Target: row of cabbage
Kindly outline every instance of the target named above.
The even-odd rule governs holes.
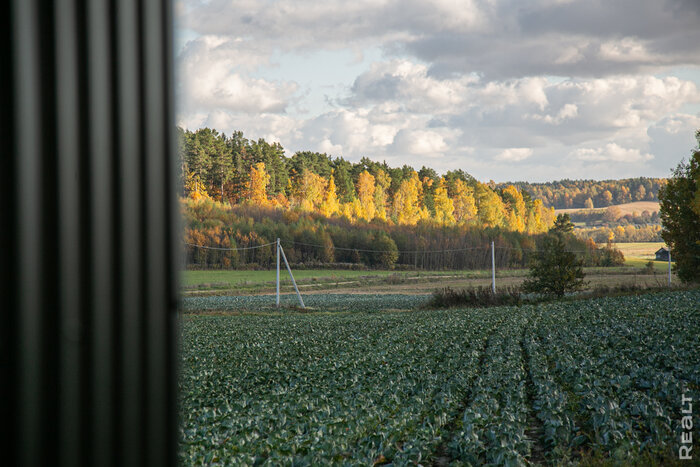
[[[303,301],[308,310],[367,312],[386,310],[410,310],[424,306],[431,297],[427,295],[399,294],[303,294]],[[265,311],[272,311],[276,309],[276,299],[274,295],[243,296],[210,296],[188,297],[182,298],[182,308],[185,312],[216,311],[242,311],[246,310]],[[280,301],[283,312],[291,307],[300,307],[296,294],[281,294]]]
[[[690,292],[603,299],[523,307],[514,311],[489,339],[481,371],[470,390],[469,402],[461,418],[461,424],[450,444],[452,458],[468,464],[494,464],[523,465],[533,461],[557,463],[586,457],[607,458],[616,462],[644,462],[651,459],[666,460],[674,457],[683,431],[681,424],[683,396],[698,400],[698,372],[700,368],[697,339],[700,329],[700,293]],[[532,385],[532,401],[527,400],[526,385]],[[528,413],[534,413],[537,420],[528,419]]]
[[[698,373],[700,362],[697,356],[697,337],[700,330],[700,297],[696,291],[683,294],[664,294],[588,301],[542,307],[538,324],[525,339],[531,375],[537,394],[535,408],[544,427],[544,441],[553,460],[591,454],[628,462],[651,455],[661,459],[674,456],[681,437],[682,395],[698,400]]]
[[[527,376],[524,370],[523,352],[520,343],[524,326],[527,321],[526,314],[516,313],[501,324],[489,338],[483,359],[480,372],[470,389],[469,403],[461,417],[461,427],[455,434],[449,445],[451,458],[472,465],[497,464],[519,465],[524,463],[530,452],[532,443],[526,436],[528,409],[526,392]]]

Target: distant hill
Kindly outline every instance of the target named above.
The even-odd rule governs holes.
[[[603,208],[613,205],[624,205],[635,202],[649,201],[654,202],[658,201],[659,189],[666,184],[667,178],[654,178],[640,177],[627,179],[598,181],[594,180],[570,180],[566,179],[553,182],[539,183],[519,182],[499,184],[501,188],[511,184],[527,192],[534,198],[542,200],[545,206],[560,209]]]
[[[576,234],[582,238],[591,238],[597,243],[606,243],[610,238],[617,242],[656,242],[661,241],[661,220],[659,216],[659,201],[638,201],[622,204],[609,206],[605,208],[583,208],[555,209],[556,214],[569,214],[576,227]]]
[[[609,206],[618,209],[621,216],[627,215],[631,215],[635,213],[640,214],[645,211],[647,211],[651,214],[659,211],[659,201],[637,201],[635,202]],[[555,209],[555,214],[587,212],[585,213],[601,210],[608,208],[569,208],[567,209]]]

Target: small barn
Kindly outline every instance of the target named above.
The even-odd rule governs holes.
[[[655,252],[655,259],[658,261],[668,261],[669,259],[670,252],[668,248],[664,247],[661,248]]]

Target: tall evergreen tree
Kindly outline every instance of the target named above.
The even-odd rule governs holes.
[[[341,157],[342,158],[336,158],[332,163],[336,185],[338,189],[338,197],[342,203],[347,203],[352,202],[352,200],[356,198],[354,184],[351,175],[352,165],[347,161]]]

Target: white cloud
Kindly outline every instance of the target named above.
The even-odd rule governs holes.
[[[236,42],[220,36],[204,36],[188,43],[181,54],[178,63],[179,78],[178,95],[182,111],[191,113],[203,110],[223,109],[251,114],[271,112],[284,112],[293,96],[298,91],[298,84],[290,82],[274,82],[248,76],[245,70],[265,60],[253,52],[237,50]]]
[[[495,158],[496,160],[517,162],[522,161],[532,156],[533,152],[532,148],[509,148],[496,155]]]
[[[405,60],[394,60],[387,62],[373,63],[367,72],[357,77],[352,88],[353,95],[349,103],[364,104],[371,102],[393,101],[405,111],[420,113],[429,113],[437,111],[450,111],[463,104],[468,97],[468,86],[477,79],[473,77],[461,77],[457,79],[446,79],[440,80],[428,76],[428,67],[424,65]]]
[[[648,129],[649,149],[655,156],[653,163],[657,171],[666,176],[670,174],[670,170],[674,168],[682,158],[688,158],[692,149],[697,148],[698,143],[694,136],[696,131],[700,128],[700,115],[677,113],[665,117],[651,125]]]
[[[416,130],[413,131],[402,129],[396,135],[394,139],[393,148],[396,152],[429,157],[441,156],[443,151],[448,147],[441,135],[434,131]]]
[[[645,62],[658,61],[660,57],[654,57],[643,43],[637,39],[630,37],[626,37],[620,40],[611,40],[600,44],[599,50],[599,54],[602,59],[607,60],[621,62]]]
[[[698,129],[700,129],[700,115],[678,114],[673,114],[662,119],[651,126],[649,130],[651,132],[662,132],[668,135],[689,135]]]
[[[178,122],[190,129],[209,125],[227,133],[241,129],[247,137],[280,141],[288,151],[315,150],[355,160],[364,157],[420,167],[427,156],[437,170],[460,168],[482,171],[484,178],[601,177],[666,173],[694,144],[693,133],[700,125],[700,117],[691,114],[700,108],[700,50],[696,45],[700,39],[700,2],[661,0],[622,0],[614,2],[577,2],[565,0],[540,0],[524,3],[514,0],[433,0],[373,0],[312,2],[308,0],[259,2],[251,0],[177,0],[178,27],[188,32],[178,59]],[[349,53],[356,58],[355,70],[340,82],[323,82],[312,92],[291,57]],[[308,60],[302,64],[313,72],[331,66],[328,62]],[[674,77],[679,65],[688,69]]]
[[[515,0],[436,0],[429,2],[417,0],[328,0],[322,3],[310,0],[280,0],[271,2],[216,0],[205,2],[190,0],[178,5],[177,11],[183,12],[182,27],[205,34],[238,36],[267,49],[298,50],[333,49],[381,44],[389,50],[407,52],[443,71],[475,71],[488,76],[513,77],[542,74],[597,76],[635,72],[660,66],[699,63],[700,51],[695,45],[700,37],[697,23],[700,18],[699,9],[692,1],[620,0],[613,2],[581,2],[541,1],[522,3]]]
[[[646,161],[653,159],[653,155],[646,153],[641,153],[640,149],[632,148],[624,148],[615,143],[607,143],[604,147],[598,148],[583,148],[575,150],[572,154],[578,159],[584,161],[597,161],[620,162],[626,163]]]
[[[553,116],[549,114],[544,115],[534,114],[527,115],[526,117],[531,119],[536,120],[542,121],[549,124],[557,125],[568,119],[575,118],[578,114],[578,108],[576,104],[567,103]]]
[[[583,44],[582,43],[583,47],[574,45],[566,47],[559,51],[557,57],[554,61],[554,63],[559,65],[574,64],[582,61],[585,57],[582,52],[589,44]]]

